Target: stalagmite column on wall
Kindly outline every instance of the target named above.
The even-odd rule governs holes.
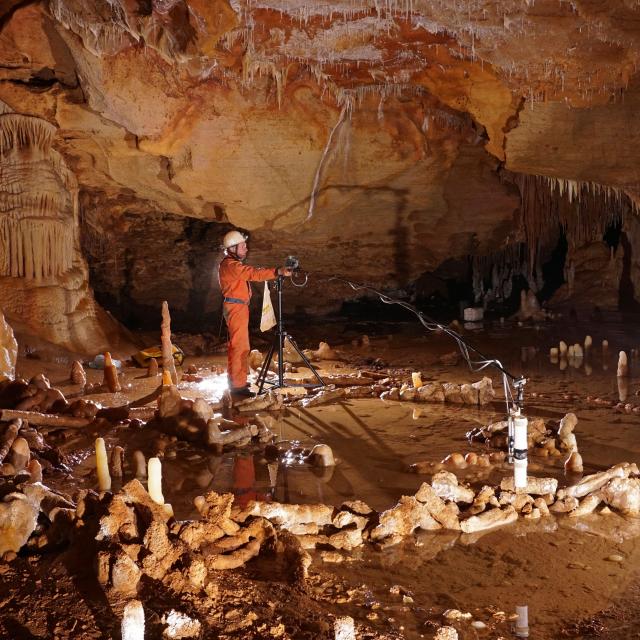
[[[119,341],[120,328],[96,304],[88,284],[88,269],[80,250],[78,215],[78,182],[62,156],[52,147],[58,129],[42,118],[12,112],[0,101],[0,297],[3,313],[15,328],[79,352],[94,354]]]

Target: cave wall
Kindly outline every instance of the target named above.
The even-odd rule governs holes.
[[[42,120],[52,128],[51,151],[58,154],[77,185],[80,207],[74,232],[83,238],[73,258],[74,268],[49,280],[50,291],[13,275],[2,279],[0,289],[14,314],[23,308],[16,292],[38,290],[43,300],[67,292],[56,323],[61,327],[85,307],[89,318],[102,314],[93,296],[131,327],[152,324],[160,302],[169,299],[178,324],[195,330],[215,319],[220,296],[212,279],[219,237],[234,224],[251,232],[252,262],[275,266],[288,254],[298,255],[304,267],[319,274],[335,273],[395,291],[411,285],[448,260],[495,254],[526,239],[521,184],[506,173],[543,176],[615,188],[616,198],[635,202],[638,184],[637,108],[640,7],[622,0],[565,3],[553,1],[457,4],[428,1],[378,3],[346,0],[318,3],[288,0],[234,1],[177,0],[170,2],[53,0],[5,4],[0,9],[0,98],[5,110]],[[315,314],[338,308],[349,291],[313,280],[309,287],[291,292],[294,308]],[[78,346],[91,332],[75,331],[77,339],[53,327],[42,304],[29,302],[30,325],[55,341]],[[627,223],[632,247],[636,241],[636,225]],[[637,211],[625,203],[631,221]]]

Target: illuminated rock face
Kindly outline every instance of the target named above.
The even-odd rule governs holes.
[[[100,298],[110,305],[127,297],[150,310],[157,307],[165,281],[177,313],[191,313],[198,295],[215,309],[219,300],[216,289],[200,282],[213,267],[209,242],[234,224],[252,231],[252,261],[274,265],[290,253],[299,255],[305,268],[324,273],[338,273],[392,289],[409,286],[447,260],[494,254],[525,239],[534,247],[544,240],[540,212],[527,218],[519,173],[580,182],[574,192],[595,193],[588,220],[598,215],[599,184],[615,187],[614,200],[629,236],[640,161],[636,117],[640,94],[634,75],[640,53],[639,8],[632,3],[478,2],[338,0],[178,0],[99,2],[51,0],[45,10],[41,4],[8,3],[0,12],[0,93],[6,111],[38,119],[49,138],[47,154],[67,170],[60,175],[53,219],[78,219],[77,234],[95,243],[85,251]],[[52,219],[46,240],[34,241],[75,248],[54,251],[49,261],[51,286],[84,292],[75,297],[92,301],[76,240]],[[294,294],[296,305],[315,312],[337,306],[345,292],[320,283]],[[534,197],[560,211],[567,192],[542,180]],[[180,231],[176,216],[199,219],[204,240]],[[573,250],[599,239],[581,232],[568,240]],[[41,166],[26,179],[50,191]],[[160,247],[155,256],[141,240],[145,215],[149,221],[149,245]],[[113,250],[113,270],[95,240],[99,237]],[[9,276],[11,291],[35,278]],[[74,214],[71,182],[77,185],[81,206]],[[47,335],[58,342],[61,331],[49,329]],[[168,239],[176,236],[175,252],[167,248]],[[523,269],[535,281],[534,264]],[[9,224],[4,207],[2,229]]]
[[[15,367],[17,355],[17,344],[11,327],[0,312],[0,381],[8,379],[13,379],[15,375]]]

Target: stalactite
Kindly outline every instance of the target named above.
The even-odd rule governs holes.
[[[60,155],[50,147],[56,131],[54,126],[39,118],[10,112],[0,115],[0,276],[21,277],[38,280],[57,276],[71,269],[74,255],[76,228],[74,222],[77,209],[77,180]]]
[[[526,277],[529,270],[529,264],[527,246],[523,243],[515,243],[507,246],[501,250],[489,255],[472,257],[472,277],[473,289],[476,303],[482,301],[496,300],[500,301],[508,299],[511,295],[512,291],[513,278],[519,275]],[[488,280],[491,284],[488,289],[485,284]]]
[[[527,242],[532,250],[549,240],[559,227],[563,229],[571,246],[578,246],[602,236],[610,225],[622,222],[624,215],[630,212],[634,214],[638,214],[638,206],[621,189],[592,182],[577,181],[537,175],[517,174],[514,179],[520,190],[522,201],[523,226]]]
[[[353,95],[346,92],[342,94],[342,108],[338,120],[332,129],[330,133],[315,174],[310,200],[308,212],[305,222],[309,221],[313,215],[315,207],[315,202],[318,189],[323,170],[331,147],[333,138],[336,132],[343,124],[347,118],[351,118],[353,109],[354,99]]]
[[[40,118],[14,113],[5,113],[0,116],[0,158],[5,155],[8,151],[17,147],[34,147],[43,152],[48,151],[56,131],[55,126]]]

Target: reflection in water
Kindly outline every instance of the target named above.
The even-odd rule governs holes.
[[[619,376],[617,378],[618,395],[620,402],[626,402],[629,392],[629,380],[627,377]]]
[[[525,638],[529,637],[528,614],[528,606],[516,606],[516,613],[518,617],[515,623],[514,633],[516,637]]]

